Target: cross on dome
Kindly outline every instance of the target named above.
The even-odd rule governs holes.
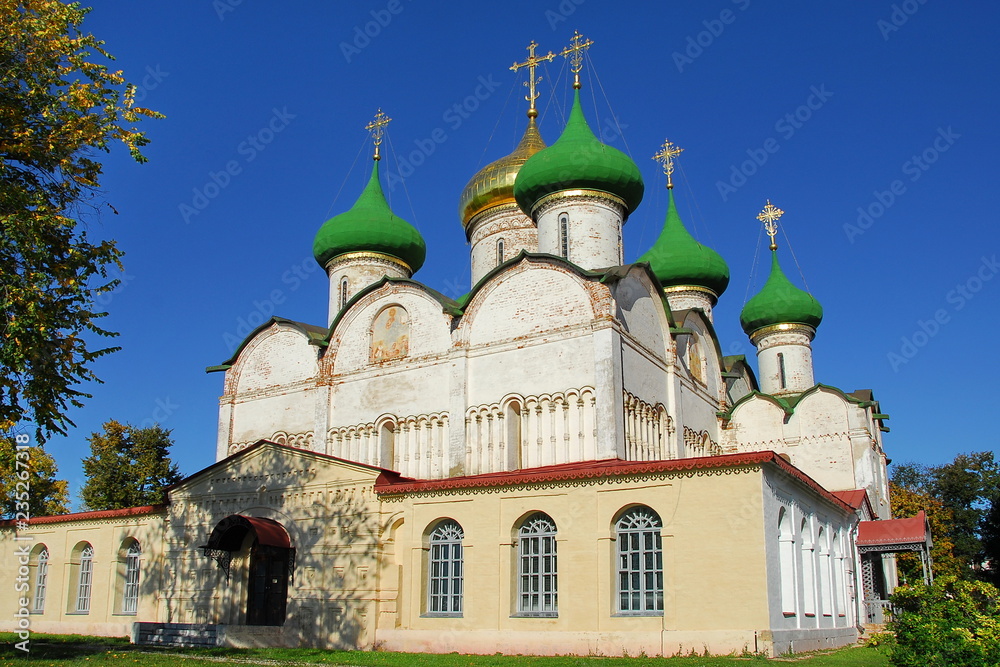
[[[536,68],[539,63],[555,59],[555,54],[550,51],[547,55],[541,56],[535,56],[535,50],[538,45],[533,39],[527,48],[529,55],[525,62],[519,63],[515,62],[509,69],[516,72],[523,67],[528,67],[529,71],[528,81],[523,84],[529,88],[529,93],[525,98],[529,103],[528,117],[533,118],[538,115],[535,105],[535,101],[539,95],[536,89],[536,85],[542,81],[542,77],[535,77],[535,72]]]
[[[784,211],[772,205],[768,198],[765,206],[756,218],[763,223],[766,232],[770,238],[771,242],[769,249],[773,251],[777,249],[775,241],[775,237],[777,233],[777,221],[784,213]]]
[[[573,88],[578,89],[581,87],[579,74],[582,69],[584,54],[594,42],[590,39],[586,39],[581,42],[584,38],[578,31],[574,31],[574,35],[571,41],[571,45],[566,48],[559,54],[570,59],[571,69],[574,74],[574,81]]]
[[[374,152],[373,159],[376,161],[380,160],[379,148],[382,142],[384,133],[384,129],[392,119],[390,118],[379,108],[373,120],[368,123],[365,127],[371,134],[374,146]]]
[[[678,147],[666,138],[660,151],[651,158],[660,162],[667,177],[667,189],[673,189],[672,178],[672,174],[674,170],[674,159],[686,149]]]

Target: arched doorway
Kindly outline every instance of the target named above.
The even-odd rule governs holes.
[[[288,587],[289,580],[293,577],[295,551],[292,547],[287,533],[281,524],[270,519],[231,514],[218,523],[205,546],[200,547],[206,555],[214,559],[229,579],[233,554],[249,546],[249,562],[247,588],[246,625],[282,625],[285,619]]]

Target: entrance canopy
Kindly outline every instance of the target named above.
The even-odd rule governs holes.
[[[858,547],[866,547],[865,551],[905,551],[918,550],[921,545],[929,549],[932,544],[932,540],[928,523],[925,513],[922,509],[916,516],[911,518],[870,521],[860,521],[857,542]],[[891,547],[901,547],[895,550]]]
[[[289,536],[281,524],[271,519],[238,515],[230,515],[220,521],[213,530],[207,543],[199,547],[205,555],[213,559],[229,578],[230,574],[229,569],[233,553],[240,551],[248,533],[255,535],[258,546],[288,549],[293,560],[294,555]]]
[[[255,534],[260,545],[287,548],[291,547],[289,536],[281,524],[273,520],[259,517],[250,517],[242,515],[230,515],[219,522],[213,531],[207,543],[203,548],[209,548],[233,552],[239,551],[247,533],[251,532]]]

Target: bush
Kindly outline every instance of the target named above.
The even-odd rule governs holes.
[[[929,586],[922,585],[900,587],[891,597],[894,608],[889,627],[896,635],[896,644],[891,651],[890,663],[896,667],[1000,667],[1000,602],[997,589],[988,583],[958,580],[955,576],[942,576]]]

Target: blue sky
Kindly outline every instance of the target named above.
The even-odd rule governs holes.
[[[981,365],[990,358],[1000,301],[997,174],[1000,60],[994,45],[999,6],[986,2],[807,3],[746,0],[661,3],[610,3],[588,0],[431,3],[409,0],[265,4],[241,0],[158,3],[97,1],[86,26],[104,41],[129,79],[139,84],[139,103],[167,114],[166,120],[147,122],[149,164],[135,165],[121,149],[107,156],[103,189],[119,216],[106,210],[86,223],[92,235],[115,238],[126,253],[122,287],[102,300],[122,351],[98,361],[92,400],[71,415],[78,428],[47,443],[76,494],[83,480],[78,460],[89,452],[85,438],[109,417],[139,425],[157,421],[174,432],[174,457],[186,475],[214,462],[221,376],[203,370],[228,358],[245,333],[271,314],[322,325],[326,320],[328,283],[311,256],[312,238],[323,221],[351,206],[371,169],[365,125],[380,106],[392,119],[383,163],[392,181],[383,180],[395,211],[421,229],[429,257],[415,278],[453,297],[469,289],[469,254],[457,212],[459,192],[477,169],[511,151],[524,128],[523,73],[507,70],[534,39],[541,54],[566,47],[575,28],[594,41],[583,76],[584,109],[594,130],[635,159],[646,181],[646,198],[625,226],[626,261],[633,261],[656,238],[665,213],[664,177],[650,157],[667,137],[684,148],[675,177],[679,211],[692,233],[727,259],[733,280],[715,311],[723,353],[752,355],[753,350],[738,324],[739,310],[767,277],[757,213],[767,198],[786,211],[779,243],[786,272],[801,286],[797,263],[826,314],[813,345],[817,380],[848,390],[870,387],[891,419],[885,447],[895,461],[946,462],[959,452],[996,449],[996,428],[985,418],[999,399],[997,384]],[[556,141],[571,90],[562,58],[541,73],[541,130],[547,144]]]

